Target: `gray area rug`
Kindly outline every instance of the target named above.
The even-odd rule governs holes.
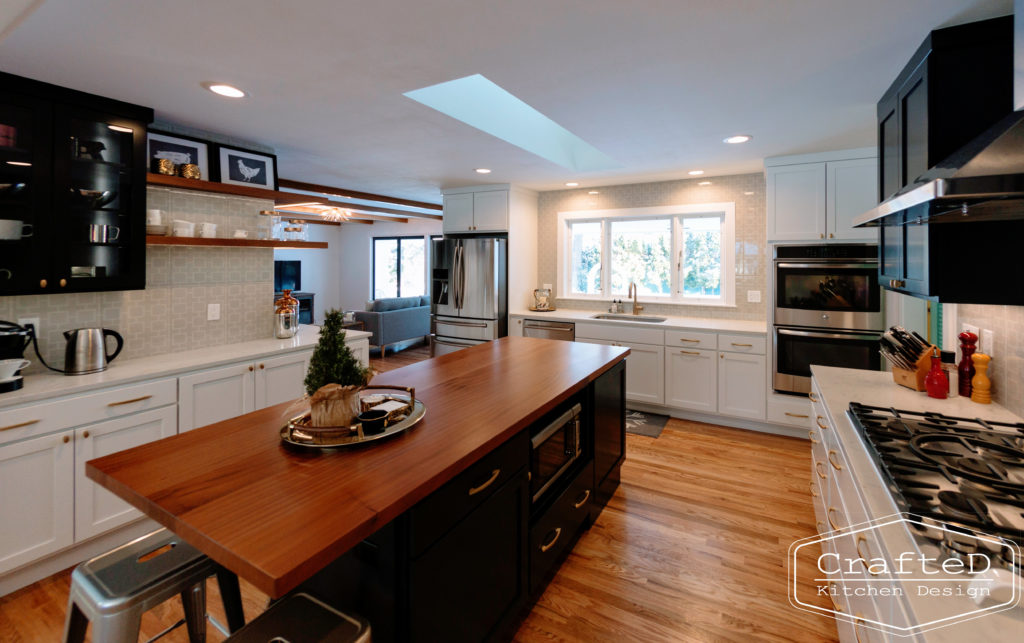
[[[655,438],[659,437],[670,416],[633,410],[627,410],[626,417],[626,432]]]

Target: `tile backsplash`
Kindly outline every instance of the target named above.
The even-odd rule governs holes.
[[[994,337],[994,346],[979,346],[982,352],[991,353],[992,357],[988,374],[992,382],[993,400],[1020,416],[1024,416],[1024,306],[972,305],[957,305],[958,323],[972,325],[993,331]]]
[[[65,342],[61,332],[74,328],[100,326],[118,331],[126,341],[120,358],[133,358],[272,337],[273,267],[273,248],[148,246],[146,290],[0,297],[0,319],[12,321],[27,317],[41,318],[40,350],[51,367],[63,368]],[[147,208],[163,210],[166,224],[171,219],[217,223],[219,237],[230,237],[237,228],[247,230],[250,238],[255,238],[259,210],[273,209],[273,201],[152,187],[147,193]],[[220,303],[222,317],[217,321],[206,321],[208,303]],[[25,355],[34,363],[27,372],[44,371],[31,349]]]
[[[764,320],[766,316],[767,287],[765,201],[765,179],[762,173],[599,187],[597,196],[588,194],[590,189],[561,190],[540,193],[539,200],[538,243],[538,286],[545,283],[557,284],[557,212],[727,202],[735,202],[735,260],[736,264],[735,307],[700,306],[667,304],[645,304],[645,311],[654,314],[753,320]],[[573,309],[595,309],[608,307],[606,302],[572,300],[556,297],[558,306]],[[761,290],[761,303],[747,303],[747,290]],[[713,185],[701,186],[697,182],[711,180]]]

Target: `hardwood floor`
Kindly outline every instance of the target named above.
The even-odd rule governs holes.
[[[373,369],[378,372],[384,372],[392,370],[430,358],[430,347],[428,343],[414,345],[408,348],[403,349],[395,353],[388,351],[386,355],[382,357],[381,352],[377,349],[371,349],[371,355],[370,364]]]
[[[791,541],[814,534],[814,518],[809,494],[810,458],[807,441],[671,419],[659,439],[629,434],[621,487],[593,526],[584,535],[517,632],[515,641],[824,641],[836,640],[835,621],[794,609],[787,600],[787,550]],[[71,570],[67,570],[0,599],[0,641],[12,643],[61,640]],[[145,614],[142,625],[143,641],[183,618],[180,602],[174,599]],[[426,347],[415,347],[371,362],[381,372],[425,358],[430,352]],[[246,616],[251,618],[265,608],[267,597],[243,581],[242,591]],[[208,605],[215,618],[224,623],[215,581],[209,583]],[[171,642],[188,641],[183,627],[161,640]],[[224,637],[210,626],[209,641],[221,641]]]

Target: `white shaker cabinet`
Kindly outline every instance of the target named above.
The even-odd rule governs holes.
[[[766,359],[764,355],[727,352],[719,352],[718,367],[718,414],[764,421],[766,410]]]
[[[511,202],[515,188],[507,184],[494,184],[492,185],[446,189],[443,195],[443,219],[442,226],[444,234],[475,233],[493,232],[495,233],[510,232],[510,216]]]
[[[85,465],[87,461],[174,435],[176,431],[177,409],[172,405],[75,429],[74,449],[75,453],[74,494],[75,541],[80,542],[141,517],[142,513],[89,479],[85,473]]]
[[[181,433],[203,426],[255,411],[255,372],[256,366],[254,362],[244,362],[202,371],[179,378],[179,407],[178,430]]]
[[[477,192],[473,193],[473,232],[507,232],[509,228],[508,218],[509,214],[509,190],[504,190]]]
[[[665,352],[665,406],[687,409],[710,413],[717,412],[718,383],[717,370],[717,352],[712,350],[666,347]]]
[[[826,164],[827,222],[828,239],[847,240],[877,240],[877,230],[872,228],[853,228],[853,220],[877,205],[877,178],[878,166],[876,157],[830,162]]]
[[[0,546],[0,574],[71,545],[73,540],[74,482],[73,460],[74,456],[73,431],[65,431],[0,447]]]
[[[469,232],[473,230],[474,204],[474,193],[460,193],[458,194],[447,194],[443,196],[443,232],[447,234]]]
[[[821,240],[826,238],[826,163],[811,163],[766,168],[767,236],[767,240]]]
[[[578,337],[574,340],[578,342],[629,347],[630,353],[626,358],[626,400],[635,401],[656,404],[664,404],[664,368],[665,348],[662,346]]]
[[[255,378],[255,408],[259,409],[299,398],[305,394],[304,383],[312,351],[305,351],[262,360],[256,363]]]

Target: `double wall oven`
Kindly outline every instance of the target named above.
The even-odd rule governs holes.
[[[875,370],[880,368],[879,340],[884,330],[883,298],[878,281],[878,247],[872,244],[831,244],[827,245],[779,245],[774,248],[773,385],[775,392],[805,394],[810,392],[811,364]]]

